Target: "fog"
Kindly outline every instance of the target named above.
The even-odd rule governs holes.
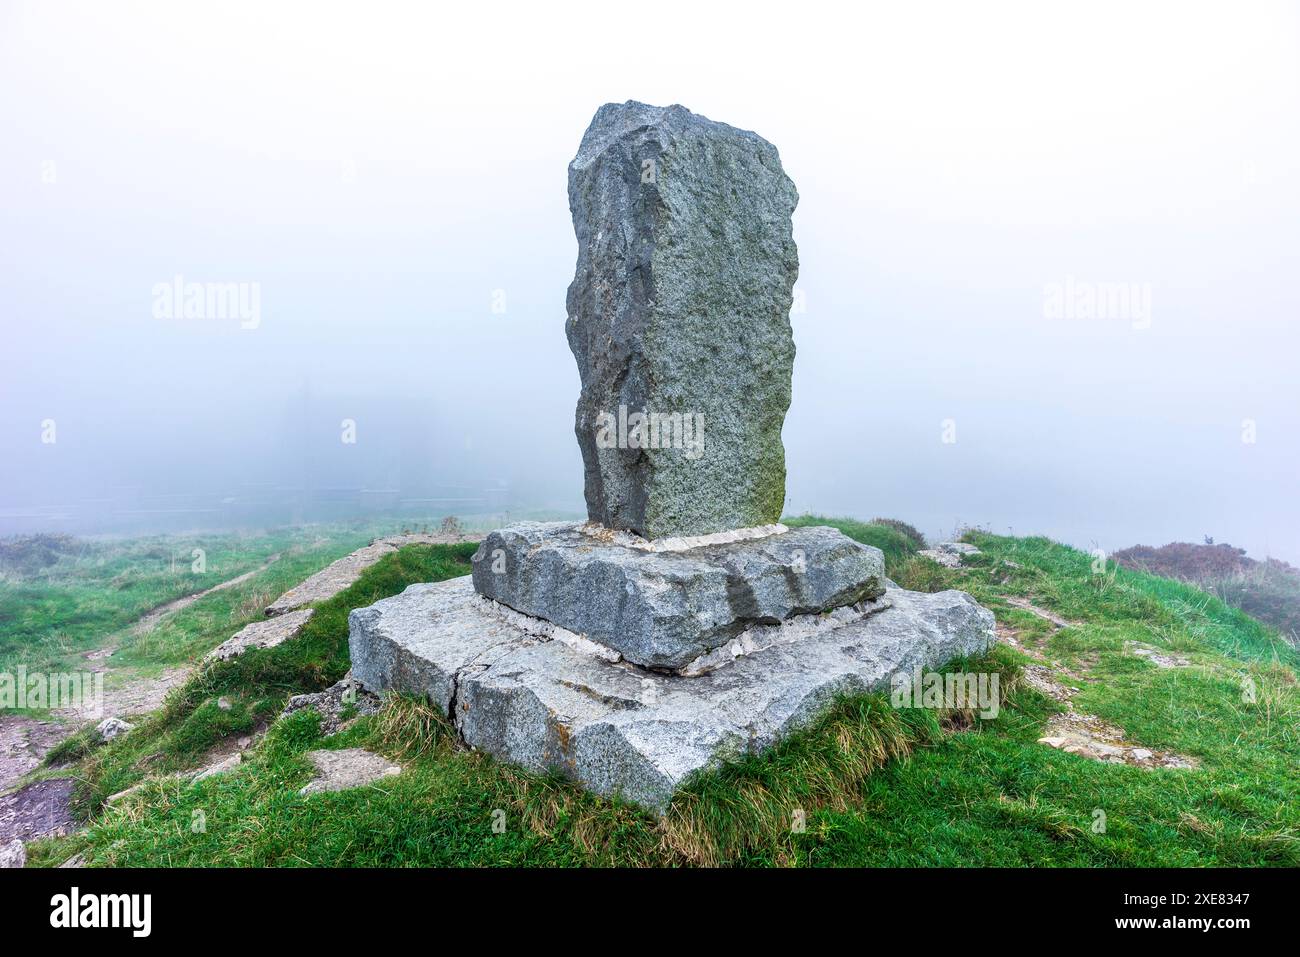
[[[375,512],[582,514],[582,469],[572,425],[579,378],[562,329],[577,249],[566,198],[566,168],[595,109],[607,100],[676,103],[772,140],[798,189],[794,399],[785,427],[789,512],[900,517],[935,536],[967,523],[1109,549],[1213,536],[1251,551],[1300,562],[1297,348],[1300,341],[1300,15],[1292,4],[1118,4],[818,5],[592,4],[549,13],[537,5],[232,4],[4,4],[0,30],[0,531],[122,532],[301,521]],[[190,318],[160,290],[174,283],[243,284],[230,316]]]

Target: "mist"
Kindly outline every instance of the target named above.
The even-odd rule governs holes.
[[[383,512],[583,515],[581,460],[572,430],[579,375],[564,337],[565,295],[576,257],[565,170],[594,111],[608,100],[676,104],[770,139],[798,188],[794,400],[785,424],[788,513],[901,517],[936,537],[968,524],[1108,549],[1212,536],[1263,555],[1300,562],[1300,388],[1295,371],[1300,304],[1300,18],[1294,5],[1089,4],[878,5],[851,16],[844,5],[595,4],[558,13],[522,6],[6,3],[0,16],[0,316],[0,532],[118,532],[232,527]],[[184,290],[188,283],[229,286],[230,301],[187,318]],[[565,45],[537,42],[561,18]]]

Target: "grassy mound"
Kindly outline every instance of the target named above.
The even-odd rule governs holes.
[[[1125,567],[1191,583],[1221,598],[1228,604],[1278,629],[1293,646],[1300,647],[1300,569],[1277,559],[1256,560],[1249,558],[1243,550],[1224,543],[1210,544],[1172,543],[1161,547],[1137,546],[1115,553],[1113,558]]]

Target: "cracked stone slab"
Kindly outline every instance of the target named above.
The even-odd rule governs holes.
[[[963,592],[919,593],[890,588],[887,607],[829,617],[786,641],[774,641],[700,676],[666,675],[592,654],[562,638],[565,630],[507,609],[475,593],[466,577],[438,583],[413,585],[398,595],[351,613],[350,640],[354,676],[371,691],[395,690],[426,695],[449,713],[462,739],[469,745],[536,772],[557,769],[601,795],[621,797],[661,813],[688,776],[730,758],[768,748],[790,732],[815,720],[838,695],[884,689],[894,673],[935,666],[986,649],[994,638],[994,616]]]
[[[307,608],[286,613],[267,619],[250,623],[225,642],[205,655],[204,661],[224,661],[238,656],[252,649],[261,649],[274,647],[298,635],[306,623],[314,614],[314,609]]]
[[[779,623],[798,615],[817,613],[879,597],[885,590],[883,553],[828,527],[795,528],[751,537],[726,538],[693,547],[662,550],[626,542],[608,529],[577,523],[524,522],[490,533],[473,558],[473,582],[479,594],[613,649],[630,662],[650,668],[675,671],[727,644],[753,625]]]

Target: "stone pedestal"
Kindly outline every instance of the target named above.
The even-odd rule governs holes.
[[[467,745],[538,772],[557,769],[601,795],[621,797],[661,813],[690,774],[771,746],[787,733],[814,720],[837,695],[886,689],[892,676],[983,651],[992,639],[994,616],[966,594],[954,591],[924,594],[889,588],[881,600],[823,615],[796,616],[780,625],[758,626],[742,634],[733,660],[697,676],[666,675],[642,669],[555,625],[513,611],[474,592],[468,577],[440,583],[412,585],[399,595],[350,613],[350,647],[354,677],[371,691],[396,690],[426,695],[448,714]]]
[[[528,615],[535,616],[608,646],[629,661],[646,668],[679,671],[756,624],[777,624],[795,615],[817,613],[879,597],[885,591],[882,553],[827,527],[787,529],[783,526],[657,543],[584,524],[531,522],[491,532],[474,557],[473,580],[478,593]]]

